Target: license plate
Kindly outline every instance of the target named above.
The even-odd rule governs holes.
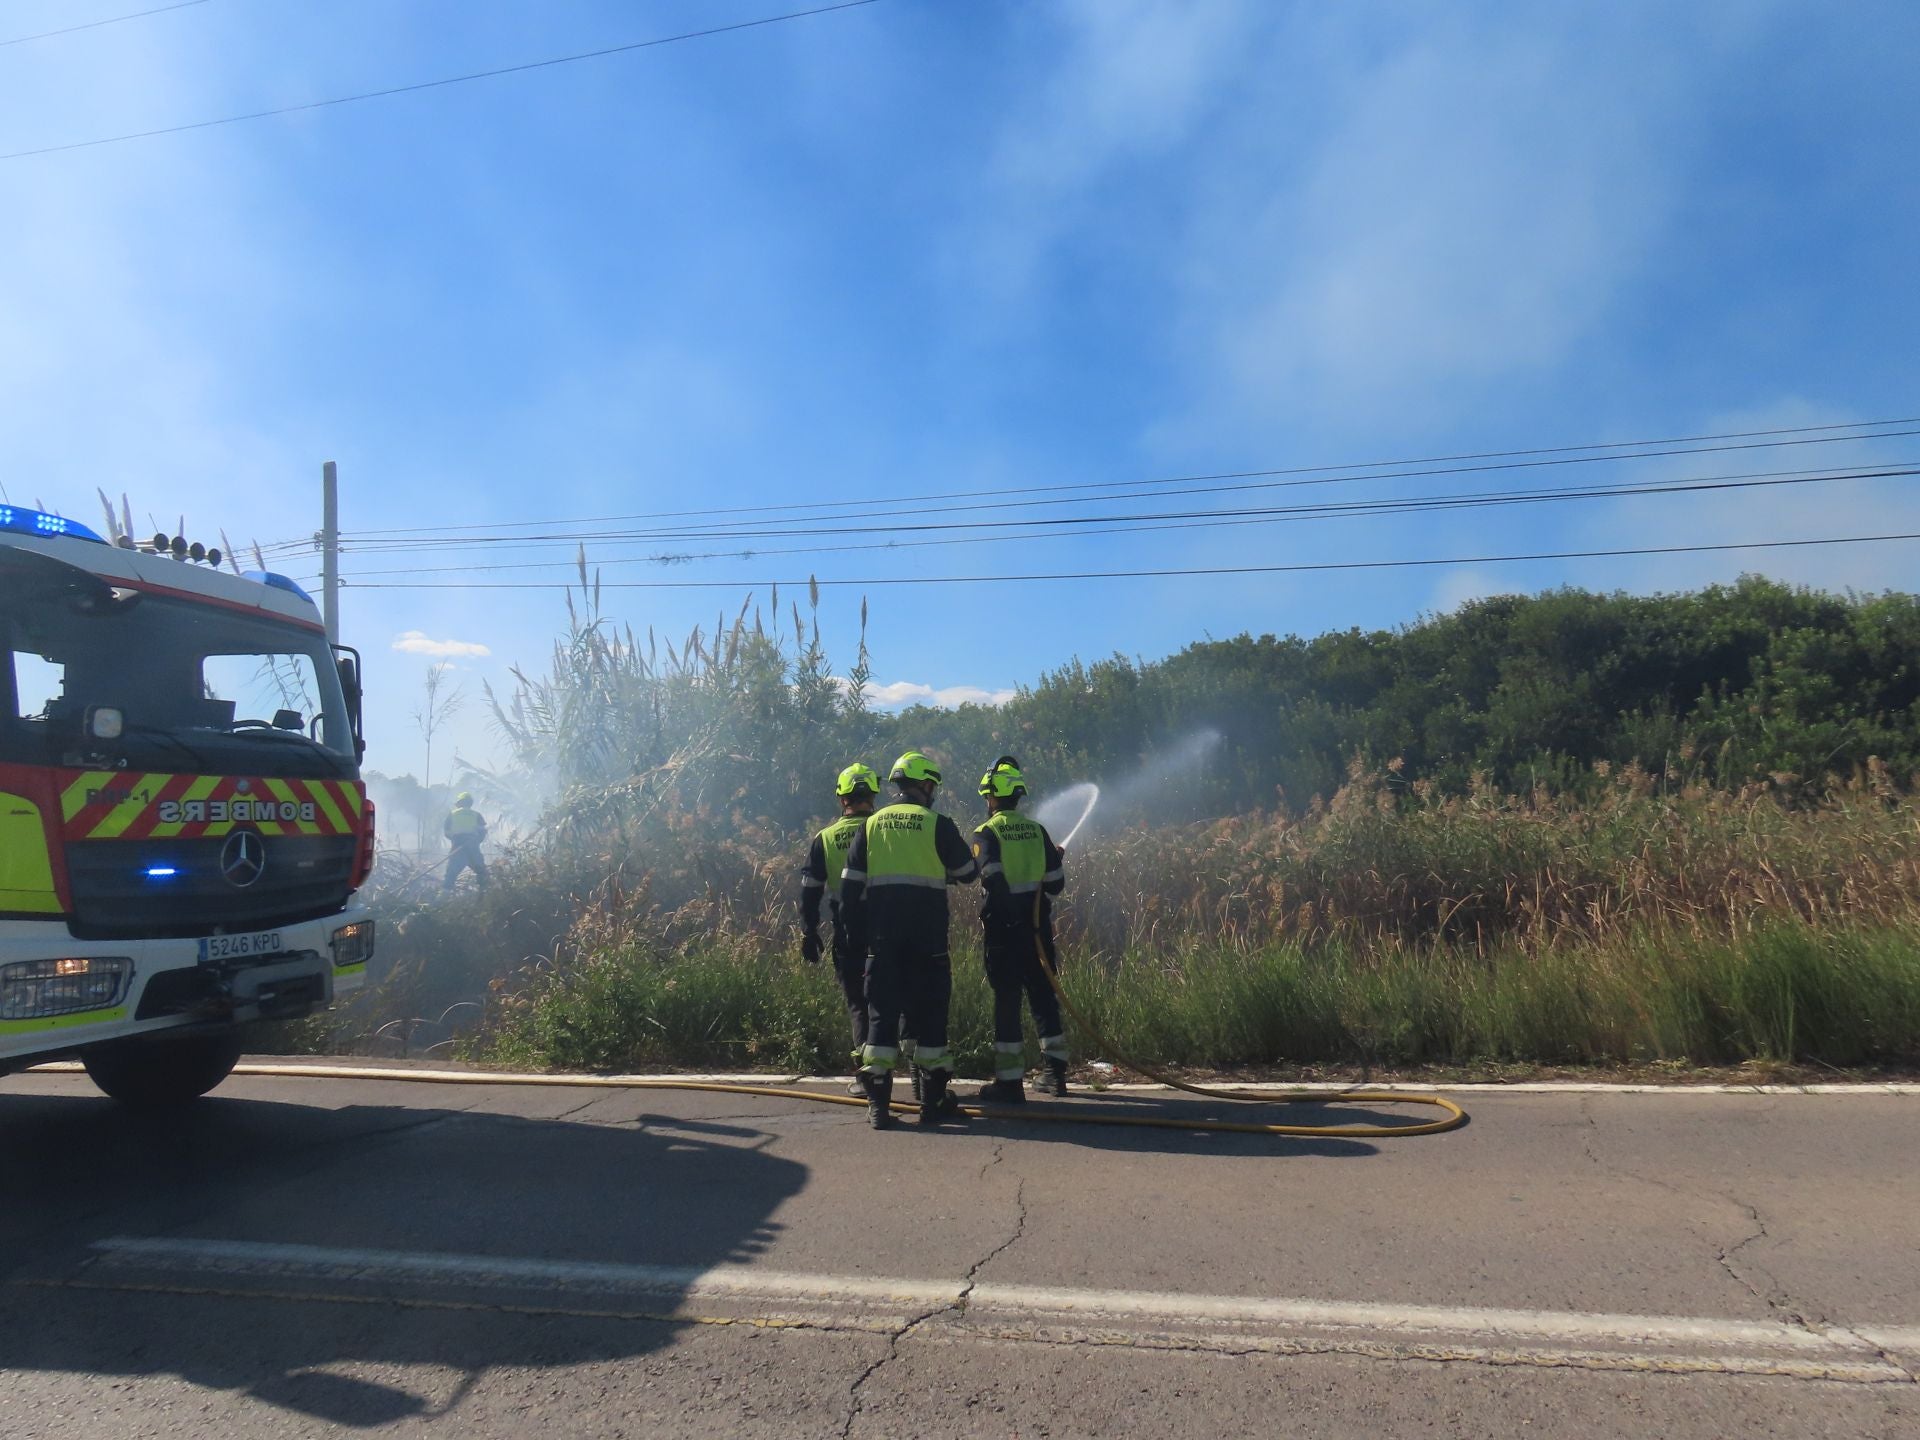
[[[282,932],[270,931],[207,937],[199,940],[200,958],[202,962],[263,956],[280,952],[286,947]]]

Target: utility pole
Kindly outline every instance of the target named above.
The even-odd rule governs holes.
[[[339,588],[338,554],[339,550],[337,465],[333,460],[323,462],[323,524],[319,539],[322,557],[323,619],[327,641],[332,645],[339,642],[338,592]]]

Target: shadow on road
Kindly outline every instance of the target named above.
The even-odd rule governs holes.
[[[489,1261],[573,1261],[697,1269],[752,1259],[777,1231],[768,1216],[805,1183],[806,1166],[765,1153],[765,1132],[710,1122],[663,1120],[659,1130],[394,1105],[332,1108],[214,1097],[164,1120],[145,1119],[103,1099],[7,1094],[0,1113],[0,1368],[91,1376],[178,1377],[195,1385],[242,1393],[337,1425],[364,1427],[446,1411],[487,1368],[634,1359],[666,1343],[676,1322],[647,1323],[681,1300],[669,1284],[637,1299],[559,1284],[486,1292],[469,1275],[438,1285],[381,1283],[378,1266],[291,1267],[282,1275],[187,1254],[156,1272],[106,1266],[94,1243],[117,1237],[163,1237],[190,1252],[204,1241],[481,1257]],[[435,1399],[397,1382],[328,1372],[348,1362],[439,1367]]]

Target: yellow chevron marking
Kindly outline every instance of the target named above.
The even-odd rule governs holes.
[[[275,798],[284,803],[292,803],[297,807],[304,803],[311,803],[310,797],[305,797],[284,779],[268,778],[263,783]],[[287,823],[298,833],[305,835],[319,835],[321,826],[315,821],[297,819]]]
[[[364,812],[364,786],[358,782],[348,782],[343,787],[355,818],[360,817]]]
[[[119,837],[153,802],[159,791],[173,776],[165,774],[146,774],[129,786],[135,797],[116,806],[88,835],[93,839],[109,839]]]
[[[331,798],[328,788],[321,782],[311,781],[306,783],[306,788],[311,795],[326,823],[325,828],[331,834],[348,834],[352,828],[351,824],[341,813]]]
[[[201,776],[196,778],[180,798],[182,802],[194,800],[205,800],[221,782],[221,776]],[[185,827],[185,822],[173,822],[156,825],[151,834],[156,838],[171,838],[180,835]]]
[[[63,818],[70,823],[86,806],[88,793],[104,787],[113,777],[112,772],[88,772],[77,779],[67,788],[62,797]]]

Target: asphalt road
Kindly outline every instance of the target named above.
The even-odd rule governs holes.
[[[1465,1131],[1393,1142],[1303,1141],[987,1121],[935,1132],[869,1133],[858,1111],[738,1096],[241,1078],[169,1124],[126,1114],[70,1074],[0,1079],[0,1436],[316,1435],[340,1428],[467,1436],[889,1436],[1579,1435],[1920,1437],[1920,1095],[1471,1095]],[[1215,1113],[1205,1101],[1129,1094],[1065,1103],[1162,1115]]]

